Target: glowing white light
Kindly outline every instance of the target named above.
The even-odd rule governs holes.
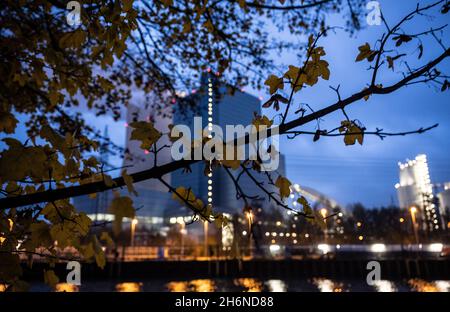
[[[327,244],[320,244],[316,247],[324,254],[328,254],[326,253],[330,252],[330,246]]]
[[[384,280],[375,280],[373,285],[377,292],[396,292],[397,290],[394,283],[390,281]]]
[[[287,287],[284,281],[280,280],[268,280],[266,283],[270,292],[285,292],[287,291]]]
[[[243,236],[246,236],[247,235],[247,231],[244,230],[242,233]]]
[[[428,246],[428,250],[431,252],[442,252],[443,248],[443,244],[441,243],[433,243]]]
[[[381,253],[386,251],[386,247],[385,244],[377,243],[372,245],[371,246],[371,251],[377,253]]]
[[[280,246],[275,244],[273,244],[269,246],[270,253],[271,252],[278,252],[280,250]]]

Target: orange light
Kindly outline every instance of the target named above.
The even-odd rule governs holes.
[[[410,208],[411,215],[412,214],[416,214],[417,212],[417,208],[413,206]]]

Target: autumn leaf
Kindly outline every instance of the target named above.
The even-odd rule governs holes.
[[[268,79],[266,80],[264,84],[270,87],[270,94],[271,94],[275,93],[278,89],[282,90],[284,87],[284,85],[283,78],[280,78],[274,75],[270,75]]]
[[[268,128],[272,127],[273,121],[268,118],[268,117],[264,115],[262,116],[255,116],[255,117],[252,122],[252,123],[256,128],[259,131],[260,126],[265,126]]]
[[[364,144],[363,143],[364,135],[364,130],[355,124],[355,122],[346,120],[341,122],[341,127],[339,128],[339,132],[341,133],[345,133],[344,136],[344,141],[346,145],[354,145],[357,140],[360,145]]]
[[[123,10],[126,12],[130,11],[132,8],[132,7],[134,0],[122,0]]]
[[[312,208],[311,208],[309,203],[305,197],[304,196],[300,196],[297,200],[297,204],[298,203],[303,206],[303,211],[307,217],[313,214],[313,212]]]
[[[9,134],[14,133],[18,121],[14,116],[14,115],[8,112],[0,112],[0,132],[4,132]]]
[[[395,41],[396,41],[396,47],[398,47],[402,44],[408,42],[412,40],[412,38],[413,37],[403,34],[396,36],[391,39]]]
[[[133,206],[133,202],[131,198],[127,196],[116,196],[112,201],[110,205],[109,210],[113,215],[114,213],[113,232],[117,237],[121,231],[123,218],[128,218],[133,219],[135,216],[135,209]]]
[[[130,123],[130,127],[134,128],[131,133],[130,140],[136,140],[141,141],[140,147],[145,150],[149,150],[154,143],[156,143],[161,136],[161,133],[155,129],[152,122],[138,121],[140,122],[136,122]]]
[[[275,183],[275,185],[279,190],[280,196],[281,198],[285,198],[289,196],[291,192],[290,188],[291,184],[291,182],[286,178],[280,175],[277,179]]]
[[[263,108],[267,108],[273,105],[275,110],[278,111],[280,107],[279,104],[280,102],[286,104],[288,103],[288,99],[279,94],[273,94],[270,99],[262,105]]]
[[[370,47],[369,43],[365,43],[365,44],[361,46],[358,48],[360,52],[356,58],[356,62],[363,61],[361,60],[368,59],[368,61],[372,61],[375,55],[376,55],[376,51],[372,51]]]
[[[127,187],[129,194],[134,194],[136,197],[138,194],[134,188],[133,182],[133,178],[127,174],[127,169],[123,170],[121,174],[124,181]]]

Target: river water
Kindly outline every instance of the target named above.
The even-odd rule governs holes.
[[[363,280],[332,280],[324,278],[313,278],[305,280],[287,280],[273,279],[263,280],[252,278],[238,278],[234,279],[204,279],[182,280],[144,280],[108,281],[90,281],[78,286],[63,283],[57,284],[57,291],[104,292],[202,292],[225,292],[229,291],[246,292],[350,292],[450,292],[450,281],[439,280],[429,281],[421,279],[413,279],[397,281],[382,280],[376,281],[374,285],[369,285]],[[36,283],[31,286],[30,291],[51,291],[48,287],[41,283]]]

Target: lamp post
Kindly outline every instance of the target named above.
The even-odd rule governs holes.
[[[204,222],[204,245],[205,257],[208,257],[208,222],[206,219]]]
[[[411,206],[413,207],[410,207],[410,211],[413,228],[416,244],[419,244],[419,240],[418,233],[416,218],[417,208],[415,206]]]
[[[184,236],[186,233],[185,226],[185,222],[183,221],[181,222],[180,223],[181,228],[180,230],[181,238],[180,240],[181,244],[180,257],[182,258],[184,255]]]
[[[320,211],[320,213],[322,216],[324,220],[326,226],[324,232],[324,240],[326,244],[327,241],[327,224],[326,220],[327,214],[327,210],[326,208],[322,208]]]
[[[135,217],[131,222],[131,246],[134,246],[134,241],[136,225],[137,225],[138,221]]]
[[[249,256],[252,257],[252,229],[253,219],[254,217],[252,212],[250,211],[249,210],[246,214],[247,220],[248,218],[249,232],[249,246],[248,244],[249,252]]]

